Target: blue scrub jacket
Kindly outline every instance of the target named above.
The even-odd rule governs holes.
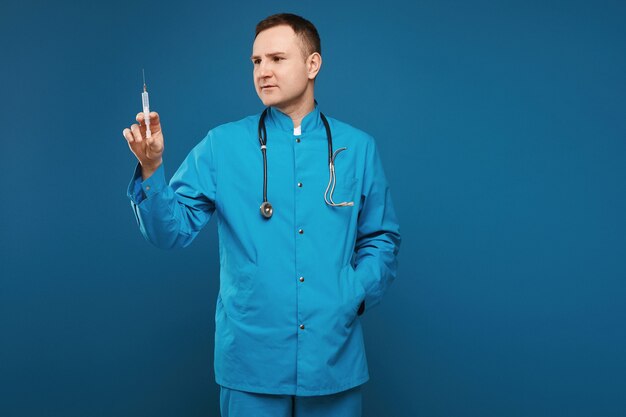
[[[218,384],[234,389],[252,392],[307,396],[332,394],[360,385],[369,379],[360,314],[378,304],[397,274],[397,255],[401,240],[398,222],[376,144],[371,135],[327,116],[332,132],[334,150],[346,147],[335,159],[336,185],[333,197],[335,202],[354,201],[354,206],[334,207],[325,204],[324,195],[329,179],[328,148],[325,130],[316,100],[315,108],[301,120],[301,135],[294,135],[293,119],[271,106],[266,117],[268,182],[267,195],[274,208],[273,218],[262,218],[259,208],[263,199],[263,164],[257,132],[260,113],[212,129],[192,150],[167,185],[163,164],[143,183],[139,163],[127,190],[141,232],[146,239],[159,248],[187,247],[212,216],[216,215],[219,235],[220,285],[215,314],[215,377]]]

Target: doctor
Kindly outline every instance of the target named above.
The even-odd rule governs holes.
[[[186,248],[211,218],[215,215],[219,232],[220,284],[215,316],[215,378],[221,389],[221,416],[322,416],[361,417],[361,385],[369,379],[360,316],[377,305],[396,276],[400,233],[388,185],[374,138],[366,133],[336,119],[323,115],[314,96],[315,79],[322,65],[319,34],[311,22],[292,14],[277,14],[258,23],[251,57],[255,90],[267,110],[261,123],[262,112],[213,128],[191,151],[170,181],[166,182],[163,158],[164,141],[158,114],[153,111],[150,118],[151,138],[147,138],[143,114],[123,134],[138,163],[127,191],[141,234],[158,248]]]

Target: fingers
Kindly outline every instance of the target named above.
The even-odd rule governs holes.
[[[160,122],[159,116],[157,112],[153,111],[149,113],[150,123],[151,126],[159,124]],[[145,125],[144,120],[144,114],[145,113],[141,112],[136,115],[136,121],[140,124],[138,125],[143,126]]]
[[[133,124],[130,128],[125,128],[122,133],[128,143],[132,143],[136,142],[139,143],[141,142],[143,138],[139,127],[137,124]]]
[[[150,123],[151,125],[160,123],[160,118],[158,113],[153,111],[149,113],[150,121]]]
[[[139,126],[138,124],[132,124],[130,128],[134,141],[138,142],[138,143],[142,141],[143,140],[143,136]]]
[[[141,142],[142,138],[140,130],[139,132],[139,127],[136,123],[129,128],[125,128],[123,131],[123,135],[127,141],[127,142],[132,143],[137,142]]]
[[[159,115],[156,111],[149,114],[152,137],[148,138],[146,136],[146,127],[144,117],[144,113],[141,112],[136,115],[136,120],[139,124],[134,124],[123,130],[123,135],[129,144],[146,142],[148,146],[152,146],[155,140],[153,136],[155,133],[160,132],[160,122]]]

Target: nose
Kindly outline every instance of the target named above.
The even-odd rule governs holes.
[[[259,77],[264,78],[271,76],[271,70],[268,65],[264,62],[259,63],[258,72]]]

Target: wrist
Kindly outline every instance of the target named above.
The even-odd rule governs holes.
[[[148,178],[161,166],[162,162],[162,160],[161,160],[156,163],[141,163],[140,161],[141,166],[142,178],[144,181]]]

